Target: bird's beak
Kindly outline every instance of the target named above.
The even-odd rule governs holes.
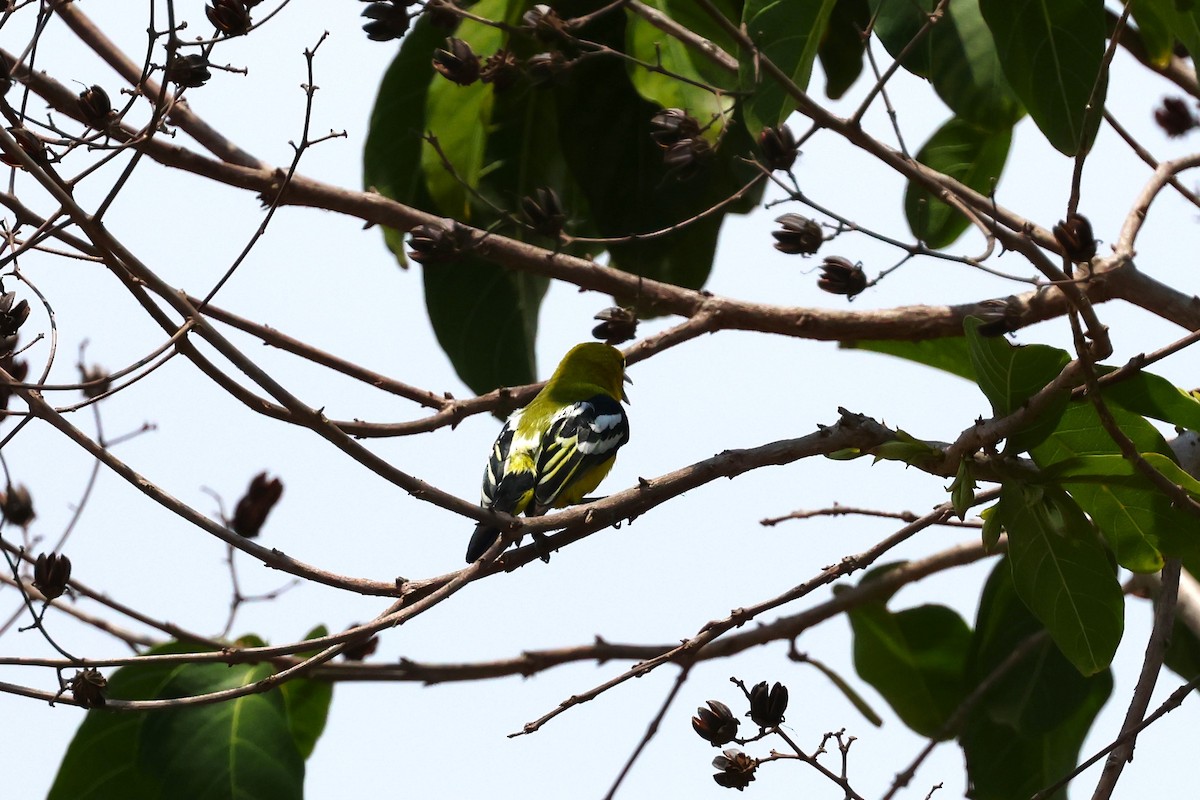
[[[622,388],[621,397],[622,401],[630,405],[630,401],[627,394],[623,386]],[[632,385],[633,382],[630,376],[626,372],[623,376],[623,381],[624,383]]]

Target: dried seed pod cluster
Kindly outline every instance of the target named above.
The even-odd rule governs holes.
[[[66,556],[55,553],[41,553],[37,558],[35,563],[33,584],[47,600],[52,600],[62,595],[66,591],[70,578],[72,566],[70,560]]]
[[[282,482],[277,478],[269,479],[266,472],[261,472],[253,478],[246,493],[238,502],[230,526],[238,535],[251,539],[257,537],[268,514],[280,499],[283,491]]]
[[[824,242],[824,235],[821,225],[815,221],[794,213],[779,216],[775,221],[782,226],[779,230],[773,231],[772,235],[776,241],[774,245],[775,249],[788,254],[810,255],[816,253]]]

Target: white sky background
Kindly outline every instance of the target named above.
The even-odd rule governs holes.
[[[618,530],[605,530],[541,563],[474,584],[447,603],[384,636],[374,660],[481,661],[515,656],[525,649],[586,644],[599,634],[611,642],[676,642],[733,608],[775,596],[896,529],[891,522],[855,518],[813,520],[763,528],[758,519],[835,503],[921,513],[947,498],[944,481],[895,464],[812,460],[705,485]],[[308,797],[392,795],[602,797],[674,681],[675,668],[662,669],[568,712],[531,737],[504,738],[562,701],[625,670],[627,663],[564,666],[531,678],[442,685],[337,685],[326,731],[307,767]],[[313,433],[253,415],[180,358],[99,406],[110,438],[152,421],[158,429],[119,446],[115,453],[161,487],[202,511],[216,513],[209,486],[232,507],[253,475],[266,468],[286,485],[259,542],[336,572],[379,579],[427,577],[459,568],[472,523],[415,499],[350,462]],[[949,440],[990,409],[981,393],[966,381],[873,354],[837,352],[832,344],[745,333],[719,333],[632,367],[632,438],[602,489],[616,491],[720,452],[810,433],[845,406],[927,438]],[[468,395],[435,342],[424,309],[419,269],[400,271],[377,231],[332,213],[287,207],[214,303],[364,365],[426,389]],[[195,111],[248,151],[286,167],[303,114],[304,50],[330,31],[317,56],[314,133],[345,129],[348,135],[310,150],[299,171],[340,186],[361,186],[361,151],[376,87],[397,46],[369,42],[359,28],[361,4],[295,1],[266,27],[217,49],[214,61],[249,67],[249,77],[220,72],[188,97]],[[839,670],[885,715],[885,727],[874,729],[813,669],[787,661],[783,642],[696,669],[620,793],[623,798],[721,796],[707,763],[717,752],[693,734],[687,719],[706,698],[743,706],[729,679],[784,681],[792,690],[788,721],[794,740],[811,750],[824,732],[844,728],[855,737],[849,773],[857,792],[877,797],[923,745],[852,672],[848,623],[838,618],[804,634],[796,645]],[[230,597],[224,545],[145,499],[112,473],[104,472],[66,549],[79,579],[131,605],[200,632],[219,633]],[[145,161],[107,219],[111,231],[171,284],[202,294],[222,275],[263,218],[257,197]],[[151,352],[164,338],[102,267],[29,255],[20,265],[54,305],[61,339],[50,382],[72,382],[78,342],[90,338],[88,358],[115,370]],[[727,221],[709,289],[720,295],[787,305],[842,308],[845,301],[816,289],[816,261],[784,256],[771,248],[774,216],[801,208],[784,206]],[[807,194],[863,224],[905,239],[900,180],[827,133],[809,141],[796,171]],[[7,797],[43,797],[82,713],[0,694],[0,744]],[[55,542],[82,493],[91,466],[78,447],[45,426],[30,426],[4,449],[15,480],[29,485],[39,514],[31,533]],[[399,468],[461,496],[474,498],[497,421],[481,415],[435,434],[367,444]],[[420,418],[422,409],[230,334],[278,380],[329,417],[392,421]],[[1047,228],[1065,214],[1071,162],[1048,148],[1028,118],[1019,124],[998,200]],[[270,603],[245,606],[233,631],[291,641],[319,623],[335,631],[376,615],[388,602],[305,585]],[[1198,777],[1189,703],[1143,734],[1118,796],[1185,796]],[[1002,297],[1025,287],[927,258],[912,262],[853,304],[857,309]],[[1110,130],[1103,129],[1085,174],[1082,210],[1110,243],[1149,172]],[[1139,268],[1185,291],[1195,286],[1196,212],[1164,192],[1139,240]],[[1109,108],[1161,159],[1188,152],[1190,141],[1170,141],[1152,124],[1152,108],[1172,88],[1118,53],[1109,92]],[[538,348],[543,373],[588,332],[608,297],[555,284],[543,308]],[[1113,694],[1084,749],[1089,754],[1116,735],[1148,635],[1149,606],[1131,599]],[[103,85],[116,100],[121,80],[53,20],[42,41],[38,64],[57,78]],[[1183,332],[1134,308],[1110,302],[1098,310],[1113,332],[1115,364],[1176,339]],[[946,602],[971,622],[988,563],[935,576],[900,592],[892,607]],[[891,86],[906,141],[914,151],[950,114],[926,85],[900,72]],[[748,791],[758,797],[837,797],[837,789],[802,764],[769,764]],[[79,6],[136,59],[145,50],[145,3],[90,2]],[[921,798],[940,781],[939,797],[962,796],[964,771],[956,744],[940,746],[903,797]],[[94,657],[126,655],[121,645],[53,612],[47,625],[69,650]],[[821,251],[862,261],[872,276],[900,255],[862,237],[845,236]],[[918,558],[975,536],[974,531],[925,530],[889,558]],[[1198,384],[1195,352],[1187,351],[1155,367],[1185,388]],[[53,654],[34,634],[9,630],[0,640],[0,655]],[[240,556],[245,591],[269,592],[287,579]],[[1068,324],[1060,319],[1021,332],[1019,339],[1069,346]],[[6,668],[0,680],[53,688],[52,672]],[[22,50],[30,14],[0,31],[0,47]],[[200,0],[176,4],[198,36],[209,31]],[[111,167],[78,193],[87,208],[116,176]],[[865,125],[885,142],[893,139],[881,106]],[[26,354],[36,375],[49,355],[44,341]],[[44,211],[29,181],[18,175],[18,195]],[[972,233],[951,249],[975,255],[983,241]],[[1027,275],[1029,266],[1012,254],[994,264]],[[0,618],[19,604],[13,591],[0,592]],[[1180,682],[1164,673],[1152,708]],[[779,612],[788,615],[828,597],[820,592]],[[48,327],[37,306],[22,335]],[[861,82],[835,113],[847,113],[867,85]],[[643,336],[679,321],[667,318],[642,324]],[[94,433],[91,410],[74,415],[75,425]],[[1076,797],[1091,792],[1095,771],[1079,779]]]

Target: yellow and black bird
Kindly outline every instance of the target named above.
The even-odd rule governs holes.
[[[484,474],[481,506],[514,515],[539,515],[550,509],[578,503],[610,472],[618,449],[629,440],[629,423],[621,402],[628,402],[623,385],[626,380],[624,357],[618,349],[596,341],[576,345],[564,357],[545,386],[528,405],[511,413],[495,442]],[[496,540],[500,530],[481,522],[474,531],[465,556],[468,563],[478,560]]]

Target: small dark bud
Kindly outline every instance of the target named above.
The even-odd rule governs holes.
[[[1070,260],[1076,263],[1084,263],[1089,262],[1096,256],[1096,240],[1089,220],[1081,214],[1074,212],[1069,214],[1066,220],[1061,220],[1052,229],[1053,234]]]
[[[111,387],[111,377],[104,368],[98,365],[85,366],[81,364],[78,367],[81,375],[82,391],[87,398],[96,398],[108,392]]]
[[[824,242],[823,232],[819,223],[798,214],[790,213],[781,216],[775,220],[783,228],[772,232],[772,236],[776,239],[775,249],[788,254],[810,255],[816,253]]]
[[[209,68],[210,63],[205,56],[198,54],[190,54],[188,55],[177,55],[167,66],[165,72],[165,80],[182,88],[197,88],[204,85],[212,76]]]
[[[851,300],[865,289],[867,285],[867,278],[860,264],[853,264],[847,259],[836,256],[827,256],[822,265],[822,273],[818,280],[818,288],[828,293],[844,295]]]
[[[470,231],[453,219],[443,219],[437,221],[418,225],[410,231],[410,248],[409,257],[423,264],[439,263],[453,261],[471,246]]]
[[[652,129],[651,136],[660,147],[668,149],[680,141],[700,138],[701,131],[698,121],[679,108],[667,108],[657,113],[651,118],[650,123]]]
[[[1154,112],[1154,118],[1157,123],[1169,137],[1174,138],[1182,136],[1200,124],[1200,122],[1183,99],[1174,97],[1166,97]]]
[[[23,127],[7,127],[8,131],[15,139],[19,147],[23,150],[36,162],[40,163],[47,160],[47,154],[45,146],[41,139],[34,133]],[[22,168],[20,161],[6,153],[0,152],[0,160],[11,167]]]
[[[424,13],[434,27],[449,31],[453,31],[459,24],[461,17],[458,12],[458,4],[452,0],[428,0],[424,8]]]
[[[54,553],[42,553],[37,558],[35,563],[33,584],[47,600],[52,600],[60,596],[66,591],[71,573],[71,562],[66,556]]]
[[[521,75],[521,70],[516,56],[510,51],[506,49],[500,49],[485,60],[480,71],[480,79],[485,83],[492,84],[494,92],[502,92],[514,85]]]
[[[571,38],[566,23],[558,13],[551,7],[545,4],[537,4],[522,16],[522,26],[533,34],[539,39],[547,43]]]
[[[681,180],[686,180],[695,174],[701,164],[711,153],[711,147],[707,141],[701,138],[679,140],[668,148],[664,154],[664,164]]]
[[[537,86],[555,85],[563,83],[563,77],[571,65],[562,53],[556,51],[536,54],[525,61],[527,73],[532,83]]]
[[[370,40],[379,42],[388,41],[401,38],[409,28],[411,19],[407,11],[403,8],[389,2],[376,2],[367,6],[360,15],[371,20],[362,26]]]
[[[740,791],[744,790],[755,778],[754,774],[757,767],[757,761],[735,747],[723,751],[723,754],[713,759],[712,766],[720,771],[712,777],[721,786],[727,788],[735,788]]]
[[[0,52],[0,96],[4,96],[12,86],[12,64],[8,57]]]
[[[7,522],[23,527],[28,526],[36,516],[33,506],[30,493],[27,488],[22,485],[10,486],[7,492],[0,493],[0,511]]]
[[[257,537],[267,516],[282,495],[283,486],[279,478],[269,479],[266,472],[261,472],[253,478],[246,493],[238,502],[230,526],[238,535],[251,539]]]
[[[29,367],[28,360],[15,360],[11,347],[0,359],[0,368],[17,382],[22,384],[27,376]],[[0,386],[0,410],[7,411],[13,391],[7,384]],[[12,337],[12,341],[15,345],[16,337]],[[0,417],[0,422],[5,418]]]
[[[0,295],[0,338],[5,338],[15,336],[30,314],[30,307],[28,301],[22,300],[14,305],[15,293],[9,292]]]
[[[548,187],[539,187],[532,195],[524,197],[520,201],[523,215],[531,228],[537,233],[548,238],[557,239],[567,219],[555,190]]]
[[[480,60],[465,41],[455,38],[447,38],[445,48],[435,51],[433,58],[433,67],[437,72],[458,85],[467,86],[478,80],[480,76]]]
[[[100,85],[94,85],[79,94],[78,99],[79,109],[84,122],[89,128],[102,129],[106,127],[113,113],[110,98]]]
[[[614,346],[623,342],[631,340],[635,337],[638,322],[635,310],[617,306],[604,309],[593,318],[602,322],[592,330],[593,337]]]
[[[205,7],[206,14],[211,24],[226,36],[230,37],[242,35],[248,32],[252,24],[247,5],[243,0],[211,0],[211,4]]]
[[[767,127],[763,129],[759,139],[759,143],[765,165],[772,170],[790,170],[800,152],[794,135],[788,126],[782,125],[778,128]]]
[[[77,672],[68,685],[74,700],[81,706],[88,709],[97,708],[103,708],[105,704],[104,692],[107,686],[107,680],[96,668],[88,668]]]
[[[378,645],[378,636],[371,636],[362,640],[346,644],[341,654],[343,659],[349,661],[356,661],[360,662],[376,652]],[[351,627],[358,627],[359,623],[355,623]]]
[[[765,681],[757,684],[750,690],[750,717],[753,722],[763,728],[772,728],[781,725],[784,720],[784,713],[788,704],[788,688],[777,681],[770,689]]]
[[[697,715],[692,717],[692,725],[696,733],[714,746],[720,746],[728,743],[736,738],[739,722],[727,705],[715,700],[710,700],[706,702],[708,708],[700,707],[697,711]]]

